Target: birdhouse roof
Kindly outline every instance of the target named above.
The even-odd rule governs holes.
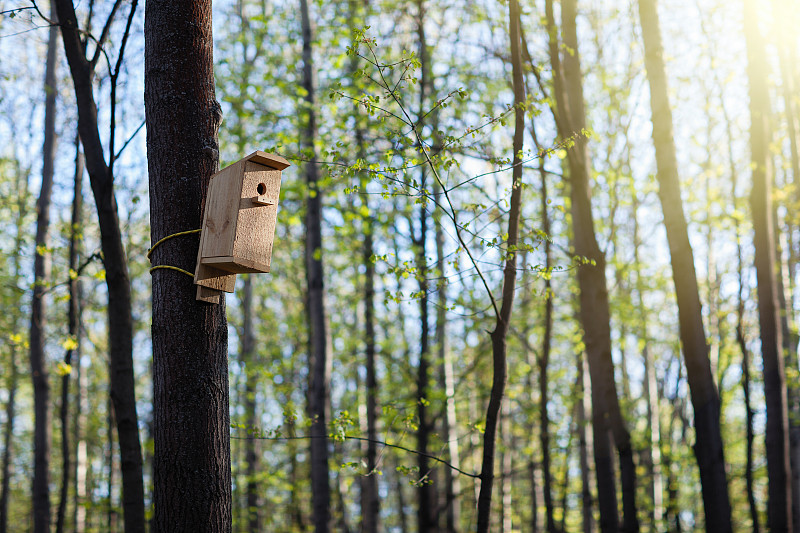
[[[261,151],[255,151],[241,160],[243,161],[250,161],[267,166],[276,170],[282,170],[290,166],[290,163],[285,159],[279,155],[268,153]]]

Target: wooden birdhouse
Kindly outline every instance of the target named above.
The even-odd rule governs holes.
[[[277,155],[256,151],[212,176],[209,186],[204,210],[200,244],[194,282],[198,286],[197,299],[213,303],[219,303],[220,291],[233,292],[237,273],[269,273],[280,192],[281,171],[290,165],[287,160]]]

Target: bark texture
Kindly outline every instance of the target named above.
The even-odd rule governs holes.
[[[153,270],[152,281],[153,396],[154,480],[153,531],[231,532],[232,520],[227,332],[224,297],[218,305],[195,301],[196,290],[191,278],[177,271]],[[145,7],[145,96],[151,219],[151,243],[180,231],[199,228],[210,176],[219,168],[217,134],[222,115],[214,91],[211,1],[181,2],[150,0]],[[193,272],[199,243],[196,236],[183,236],[165,242],[152,253],[153,265],[173,265]]]
[[[695,416],[696,443],[694,449],[700,473],[707,531],[731,532],[731,515],[720,426],[720,400],[711,370],[701,311],[701,306],[692,250],[689,241],[686,219],[683,210],[672,126],[672,117],[668,95],[659,24],[655,0],[639,0],[639,13],[645,50],[645,62],[650,90],[653,130],[660,198],[671,258],[672,272],[678,303],[680,337]]]

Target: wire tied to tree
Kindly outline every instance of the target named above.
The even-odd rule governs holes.
[[[152,262],[151,255],[156,248],[164,242],[175,237],[200,233],[202,229],[194,229],[175,233],[167,236],[157,241],[147,252],[146,257]],[[193,278],[194,278],[194,274],[188,271],[175,266],[167,265],[157,265],[150,268],[149,271],[151,274],[154,270],[161,269],[174,270],[185,274]]]

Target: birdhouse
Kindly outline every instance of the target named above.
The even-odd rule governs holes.
[[[220,291],[233,292],[237,273],[269,273],[277,215],[282,170],[289,166],[288,160],[276,155],[257,151],[216,173],[210,180],[203,216],[200,244],[194,282],[198,286],[197,299],[213,303],[219,303]]]

